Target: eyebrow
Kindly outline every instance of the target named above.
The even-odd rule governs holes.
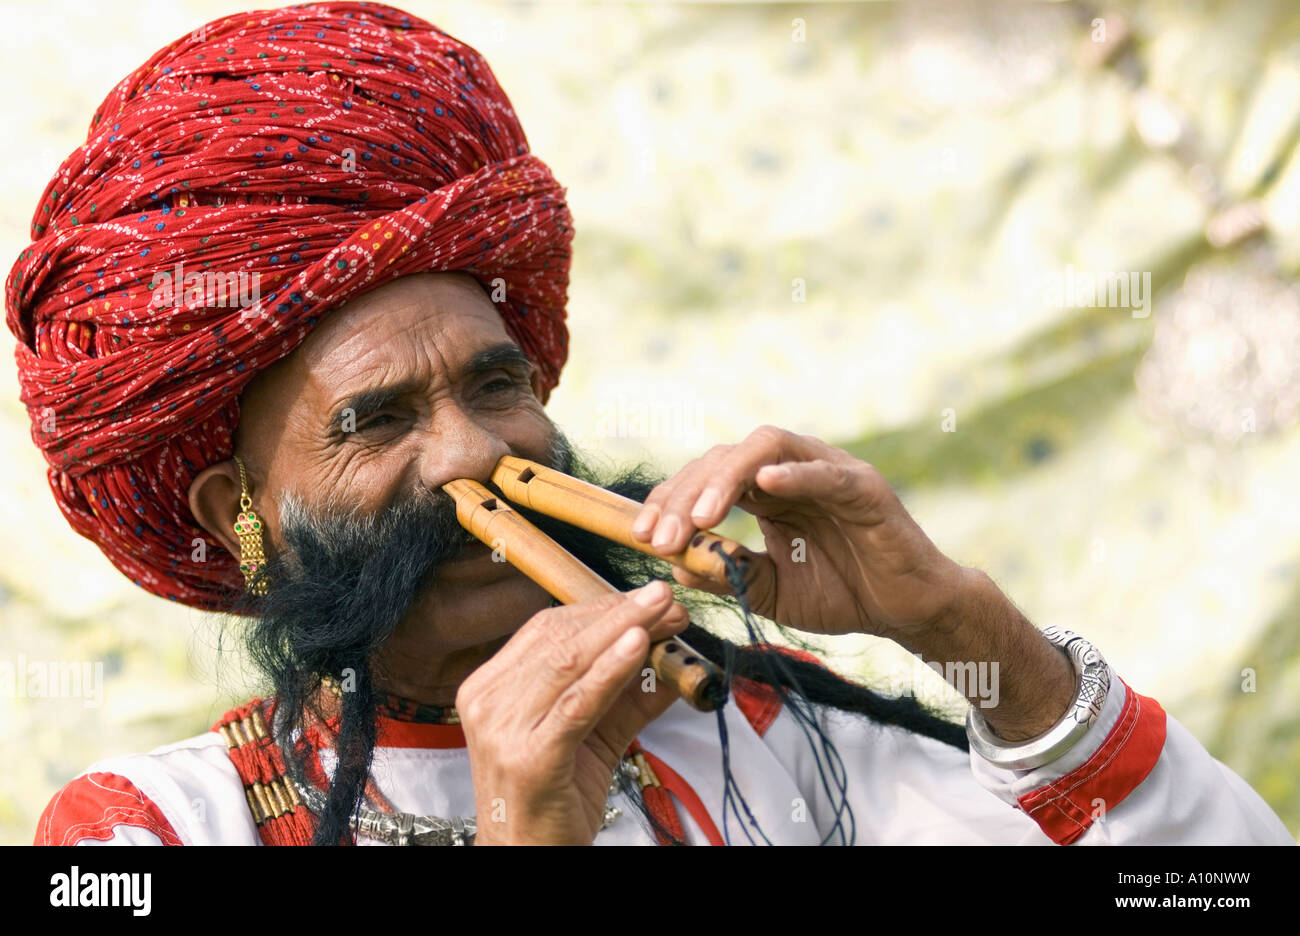
[[[418,389],[422,382],[414,379],[362,390],[348,396],[330,418],[329,427],[330,431],[341,431],[346,412],[351,409],[354,420],[358,422],[386,407],[401,397]],[[529,368],[534,364],[516,343],[505,342],[482,349],[473,355],[460,370],[459,376],[463,378],[502,368]]]
[[[462,370],[465,375],[472,375],[504,367],[530,368],[533,363],[517,344],[509,341],[483,349],[473,355]]]

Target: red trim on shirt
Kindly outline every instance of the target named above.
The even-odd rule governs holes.
[[[761,739],[781,712],[782,702],[776,690],[767,684],[743,677],[735,676],[732,682],[732,696],[738,708],[744,715]],[[775,650],[787,656],[827,669],[826,665],[814,655],[806,651],[769,644],[759,644],[756,649]]]
[[[182,845],[181,840],[159,808],[123,776],[105,772],[96,772],[78,777],[61,789],[48,804],[39,821],[34,844],[40,846],[69,846],[86,839],[105,841],[113,839],[115,827],[124,826],[143,828],[157,836],[164,845]]]
[[[465,748],[467,744],[462,726],[412,722],[381,717],[378,721],[377,732],[377,746],[404,748],[431,748],[446,749]]]
[[[659,758],[642,748],[642,753],[659,779],[663,787],[675,796],[687,810],[703,832],[711,845],[720,846],[725,844],[715,825],[699,797],[691,787]]]
[[[377,747],[451,749],[467,747],[463,726],[416,722],[382,717],[377,719]],[[341,720],[337,716],[326,721],[331,730],[338,734]],[[322,745],[318,732],[308,731],[313,747],[318,748]]]
[[[770,686],[742,677],[733,677],[731,689],[733,701],[761,739],[782,710],[782,702],[775,689]]]
[[[1156,700],[1138,694],[1125,684],[1126,699],[1118,721],[1099,749],[1082,765],[1054,782],[1020,797],[1019,806],[1037,822],[1042,830],[1057,844],[1068,845],[1082,836],[1093,822],[1094,800],[1103,800],[1105,810],[1112,809],[1126,798],[1150,773],[1160,756],[1166,736],[1166,714]]]

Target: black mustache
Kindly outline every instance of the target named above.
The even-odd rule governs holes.
[[[420,490],[369,516],[330,508],[309,509],[296,502],[282,504],[281,525],[285,548],[268,562],[269,593],[259,598],[246,594],[248,625],[243,637],[250,660],[270,682],[280,704],[272,730],[286,744],[319,690],[322,677],[353,676],[354,689],[342,694],[342,718],[337,743],[339,765],[315,842],[333,844],[345,833],[347,815],[360,801],[376,740],[374,715],[378,694],[372,669],[376,657],[423,589],[436,579],[437,569],[477,540],[457,522],[455,503],[445,492]],[[664,575],[659,562],[519,505],[511,506],[613,585],[624,590]],[[603,486],[636,500],[643,500],[659,479],[639,465]],[[561,436],[549,461],[554,468],[595,483],[603,481],[577,461]],[[291,744],[286,750],[286,767],[299,778],[310,751]],[[488,490],[508,502],[496,484],[486,482]]]

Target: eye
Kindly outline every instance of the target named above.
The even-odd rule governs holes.
[[[379,414],[372,417],[366,421],[358,428],[357,432],[363,432],[386,425],[395,421],[391,415],[387,414]]]
[[[524,370],[502,369],[497,371],[488,379],[479,386],[477,392],[480,396],[486,396],[492,398],[492,403],[512,401],[520,395],[528,392],[530,387],[530,373]]]

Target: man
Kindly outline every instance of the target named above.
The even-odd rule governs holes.
[[[1262,800],[1150,700],[1128,687],[1082,637],[1033,627],[983,573],[954,564],[930,542],[872,467],[819,440],[768,427],[711,450],[657,486],[636,473],[604,482],[645,502],[634,533],[666,557],[738,505],[758,516],[767,551],[740,589],[751,612],[806,633],[880,633],[929,659],[994,673],[996,705],[970,679],[970,753],[959,727],[835,677],[807,655],[731,645],[691,623],[654,562],[536,518],[621,592],[565,608],[458,527],[442,485],[461,477],[484,481],[507,453],[589,476],[543,408],[568,353],[564,317],[572,229],[562,190],[528,146],[507,99],[479,55],[427,23],[386,6],[331,3],[226,18],[163,50],[115,89],[47,191],[6,292],[23,389],[57,500],[71,523],[141,587],[192,606],[247,615],[247,644],[274,692],[226,714],[211,731],[160,750],[97,763],[53,797],[35,834],[38,844],[870,843],[1292,842]],[[645,668],[650,642],[678,633],[733,674],[731,700],[716,718],[692,711]],[[232,304],[210,287],[252,273],[257,293]],[[731,588],[675,570],[677,582],[723,596]]]

